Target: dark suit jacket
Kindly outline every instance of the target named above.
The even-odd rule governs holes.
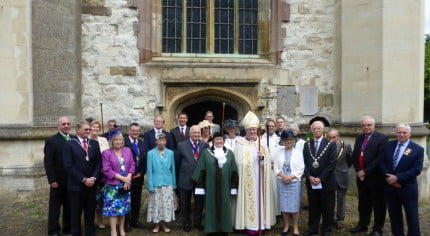
[[[398,180],[397,182],[403,187],[399,188],[395,188],[385,182],[385,191],[389,193],[392,192],[397,191],[400,197],[407,199],[418,199],[418,188],[417,177],[422,170],[423,166],[424,150],[422,147],[410,140],[410,141],[397,165],[396,169],[393,169],[393,156],[398,142],[397,140],[394,140],[387,142],[383,149],[380,162],[380,168],[383,175],[390,174],[397,176]]]
[[[44,164],[47,177],[50,184],[53,182],[57,182],[61,184],[67,184],[67,172],[65,171],[63,157],[63,147],[66,141],[58,131],[57,133],[49,138],[45,141],[44,152]],[[70,135],[71,139],[75,137]]]
[[[311,176],[320,178],[323,189],[321,190],[330,191],[334,191],[336,188],[336,182],[334,174],[334,170],[336,165],[336,144],[333,142],[329,143],[329,140],[325,138],[322,138],[318,151],[315,157],[319,156],[323,152],[324,148],[329,144],[324,153],[318,160],[319,164],[319,168],[314,168],[311,164],[315,161],[311,156],[309,150],[313,153],[315,152],[314,143],[314,139],[312,139],[308,142],[306,142],[303,148],[303,152],[305,167],[304,173],[307,180],[307,184],[310,184],[308,178]]]
[[[75,138],[70,141],[66,142],[63,149],[64,165],[68,175],[68,191],[78,191],[82,190],[86,186],[81,182],[85,178],[94,177],[98,179],[101,167],[101,155],[98,142],[95,140],[89,139],[88,145],[89,161],[86,160],[86,152],[82,147],[78,139]]]
[[[376,187],[381,186],[382,188],[385,179],[381,173],[379,166],[379,162],[382,151],[383,148],[388,139],[386,135],[375,131],[370,138],[366,147],[364,151],[364,168],[365,176],[364,183],[370,186]],[[364,140],[364,134],[359,134],[356,139],[352,156],[352,160],[355,170],[359,172],[359,158],[361,150],[361,146]]]
[[[146,155],[147,153],[147,152],[153,149],[156,145],[155,132],[153,128],[152,129],[144,133],[144,151]],[[175,150],[174,148],[174,144],[172,136],[169,132],[163,130],[162,132],[166,135],[166,140],[167,142],[165,147],[171,150]]]
[[[130,148],[133,154],[133,158],[135,163],[136,163],[135,174],[140,173],[143,177],[146,172],[146,167],[147,159],[146,154],[147,154],[144,150],[144,144],[143,140],[138,138],[139,155],[136,154],[134,150],[130,141],[130,138],[127,136],[128,137],[124,137],[124,146]]]
[[[193,189],[194,184],[191,180],[192,175],[197,163],[195,162],[194,155],[191,144],[190,139],[178,143],[178,147],[175,153],[175,161],[177,166],[179,166],[178,171],[179,175],[178,176],[177,186],[182,189],[189,190]],[[210,146],[207,143],[203,141],[199,141],[198,145],[199,147],[199,153],[203,153],[201,152]]]
[[[185,136],[183,140],[182,139],[180,131],[180,127],[178,126],[171,130],[170,131],[171,134],[174,142],[174,148],[176,149],[179,142],[190,139],[189,138],[189,135],[190,127],[187,126],[185,130]]]
[[[337,147],[337,152],[336,156],[337,158],[335,171],[335,175],[337,183],[340,187],[344,189],[348,188],[349,184],[349,170],[352,164],[352,149],[350,144],[348,144],[344,143],[344,147],[341,155],[339,156],[340,149],[341,144],[340,142],[336,145]]]

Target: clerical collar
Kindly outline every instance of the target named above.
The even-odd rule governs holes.
[[[245,136],[245,138],[247,141],[254,142],[258,139],[257,138],[254,140],[252,140]]]

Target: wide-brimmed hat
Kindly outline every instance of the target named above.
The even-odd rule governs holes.
[[[313,125],[311,124],[314,123],[316,121],[321,121],[324,125],[325,127],[329,127],[330,125],[329,121],[324,117],[320,116],[317,116],[313,118],[309,121],[309,125]]]
[[[199,122],[198,126],[202,129],[206,127],[210,127],[211,128],[215,126],[212,122],[211,124],[208,120],[204,120],[200,122]]]
[[[295,137],[293,132],[291,131],[293,130],[285,130],[281,133],[280,138],[279,144],[282,145],[283,145],[283,144],[285,140],[285,139],[289,138],[293,138]]]

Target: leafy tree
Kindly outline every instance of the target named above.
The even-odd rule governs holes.
[[[430,120],[430,34],[426,34],[425,45],[425,50],[424,79],[424,121],[427,122]]]

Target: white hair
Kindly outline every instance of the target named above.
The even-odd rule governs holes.
[[[409,125],[405,123],[399,123],[398,125],[397,123],[395,130],[397,131],[398,128],[405,128],[409,131],[407,132],[411,132],[411,128],[410,125]]]
[[[375,119],[372,117],[368,115],[364,116],[363,116],[361,120],[361,124],[364,120],[369,120],[373,123],[371,124],[375,124]]]

